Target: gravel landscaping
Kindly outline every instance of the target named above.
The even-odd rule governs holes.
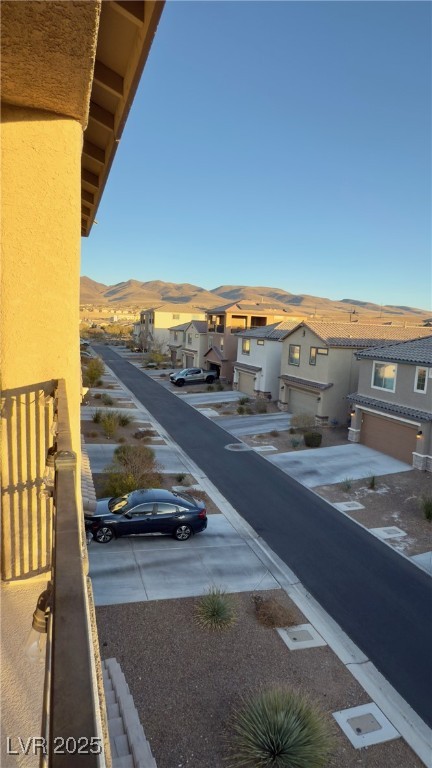
[[[229,765],[227,741],[231,711],[240,704],[242,695],[283,684],[305,694],[318,706],[329,723],[334,735],[334,749],[326,768],[421,768],[422,763],[401,738],[356,751],[332,718],[332,712],[368,703],[370,698],[327,646],[290,652],[275,630],[262,625],[257,621],[252,592],[234,595],[238,621],[229,629],[213,632],[200,629],[193,615],[197,599],[189,598],[97,607],[96,613],[102,659],[114,657],[119,661],[131,691],[143,726],[159,768],[218,768]],[[259,593],[264,599],[272,596],[287,607],[297,621],[304,623],[305,619],[282,591]]]

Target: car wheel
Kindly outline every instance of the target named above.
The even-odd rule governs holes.
[[[182,387],[184,385],[185,381],[182,379],[180,379],[175,382],[177,386]]]
[[[209,384],[213,383],[214,379],[214,377],[212,376],[207,376],[206,381]]]
[[[190,538],[192,531],[191,527],[188,525],[180,525],[175,529],[173,534],[174,538],[180,541],[184,541]]]
[[[114,533],[110,527],[106,526],[103,526],[98,529],[94,535],[94,539],[99,543],[107,543],[113,539]]]

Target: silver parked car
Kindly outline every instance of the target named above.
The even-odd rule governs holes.
[[[170,381],[177,386],[182,387],[185,383],[204,382],[211,384],[217,377],[217,372],[212,370],[207,370],[200,368],[187,368],[170,374]]]

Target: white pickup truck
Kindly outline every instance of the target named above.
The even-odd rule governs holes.
[[[212,370],[207,370],[200,368],[187,368],[171,373],[169,379],[175,385],[180,387],[187,383],[204,382],[211,384],[217,377],[217,372]]]

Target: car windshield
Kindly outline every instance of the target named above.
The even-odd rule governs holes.
[[[113,513],[119,513],[124,511],[128,504],[129,500],[129,496],[126,495],[121,497],[111,498],[108,503],[109,510]]]
[[[183,492],[179,493],[174,491],[173,490],[172,495],[179,499],[183,499],[191,504],[196,505],[197,503],[193,496],[186,492]]]

